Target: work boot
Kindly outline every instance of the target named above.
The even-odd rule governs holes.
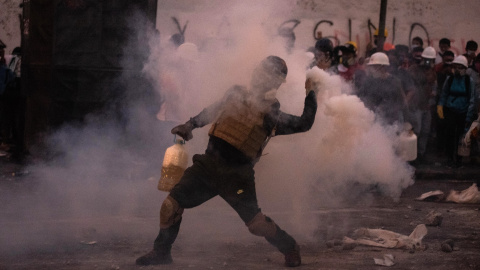
[[[136,264],[145,266],[148,265],[169,264],[173,262],[170,252],[162,252],[154,250],[153,250],[143,256],[139,257],[136,261]]]
[[[297,245],[295,249],[285,253],[285,265],[288,267],[293,267],[300,266],[301,264],[301,258],[298,246]]]

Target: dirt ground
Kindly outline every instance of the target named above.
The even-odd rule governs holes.
[[[9,218],[13,215],[6,194],[28,198],[37,192],[34,187],[28,188],[24,179],[3,175],[0,181],[0,201],[3,206],[0,213],[0,232],[0,269],[214,269],[285,269],[282,255],[261,238],[252,236],[231,210],[201,205],[194,218],[185,213],[181,232],[172,250],[173,264],[143,267],[135,266],[135,259],[149,251],[157,231],[158,217],[155,207],[140,209],[132,216],[88,216],[72,218],[32,219],[25,217],[21,219]],[[375,194],[367,207],[361,203],[334,209],[319,209],[308,214],[320,224],[311,238],[297,237],[295,231],[287,230],[296,237],[301,248],[302,264],[298,269],[386,269],[374,263],[374,258],[381,258],[386,254],[393,254],[395,264],[389,269],[480,269],[480,204],[473,205],[417,201],[413,199],[425,192],[438,189],[446,191],[451,189],[462,190],[470,186],[473,182],[446,180],[419,181],[404,191],[399,202]],[[416,225],[424,223],[427,215],[432,209],[443,215],[441,226],[429,227],[423,242],[427,249],[414,251],[363,246],[346,249],[341,245],[327,246],[327,241],[340,240],[345,236],[351,237],[353,230],[360,228],[380,228],[407,235],[411,233]],[[452,239],[455,247],[452,252],[441,251],[442,242]],[[288,212],[267,213],[281,224]],[[214,215],[216,226],[208,225]]]

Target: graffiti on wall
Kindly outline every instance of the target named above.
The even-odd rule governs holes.
[[[359,48],[365,48],[368,43],[372,43],[374,31],[377,29],[370,19],[367,20],[367,32],[359,34],[352,33],[351,19],[348,19],[348,30],[335,28],[334,22],[329,20],[321,20],[316,23],[313,29],[313,36],[315,40],[322,38],[330,38],[335,45],[339,45],[348,41],[355,41]],[[422,34],[418,35],[423,39],[426,46],[437,46],[439,41],[443,37],[437,38],[431,38],[428,29],[420,23],[415,22],[410,25],[409,38],[409,44],[404,44],[409,46],[411,46],[412,34],[417,29],[421,30]],[[450,38],[451,44],[451,51],[458,55],[463,53],[466,43],[465,39],[462,38],[459,42],[457,40]],[[392,28],[389,32],[389,39],[392,44],[395,44],[396,19],[394,16],[392,23]],[[326,36],[322,34],[325,32],[334,33]]]

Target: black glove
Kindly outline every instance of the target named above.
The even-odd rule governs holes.
[[[189,121],[184,124],[180,125],[179,125],[173,128],[171,131],[172,134],[176,134],[180,136],[186,141],[187,141],[193,138],[192,131],[194,127],[192,123]]]

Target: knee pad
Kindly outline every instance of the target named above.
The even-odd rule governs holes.
[[[184,209],[180,207],[178,203],[175,199],[170,196],[168,196],[163,202],[160,211],[160,229],[164,229],[168,228],[180,220],[182,216]]]
[[[246,224],[250,232],[255,235],[260,236],[271,238],[275,236],[276,235],[277,227],[273,220],[263,214],[263,213],[259,212],[251,221]]]

